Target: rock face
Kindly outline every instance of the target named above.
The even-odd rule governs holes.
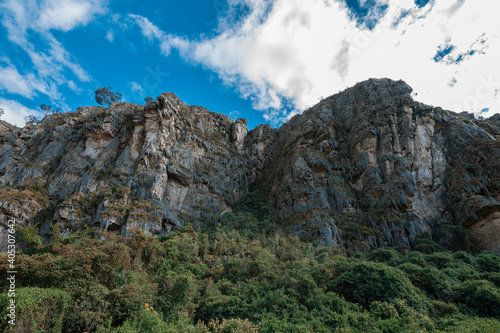
[[[414,247],[417,236],[425,231],[433,233],[435,238],[451,248],[468,239],[482,248],[500,252],[500,205],[499,201],[500,147],[500,118],[496,116],[483,121],[415,102],[411,96],[411,88],[401,81],[371,79],[328,98],[276,129],[264,124],[248,132],[245,119],[233,120],[200,107],[184,105],[174,94],[164,93],[146,106],[115,102],[108,110],[98,107],[79,108],[76,112],[49,116],[37,124],[18,128],[0,121],[0,247],[5,248],[7,219],[15,218],[19,224],[38,223],[42,238],[49,240],[56,224],[64,237],[87,226],[128,236],[138,227],[151,236],[167,234],[189,223],[198,226],[208,218],[232,211],[244,194],[256,188],[269,195],[272,218],[292,232],[316,245],[340,246],[352,252],[386,246],[393,246],[408,250]],[[470,237],[464,238],[465,227]]]

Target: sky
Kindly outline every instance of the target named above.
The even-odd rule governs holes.
[[[234,118],[246,118],[250,129],[265,122],[275,127],[327,97],[372,77],[379,78],[404,79],[414,90],[414,98],[418,101],[458,112],[467,111],[486,118],[500,111],[500,19],[500,2],[496,0],[193,0],[174,1],[99,0],[0,0],[0,106],[6,111],[1,119],[24,127],[24,117],[31,115],[41,118],[40,104],[60,107],[64,112],[75,111],[78,107],[96,105],[94,90],[105,86],[123,94],[124,101],[143,104],[145,97],[155,97],[164,92],[173,92],[188,105],[199,105]]]

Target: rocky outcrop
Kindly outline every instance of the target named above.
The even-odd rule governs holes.
[[[402,81],[380,80],[373,79],[361,83],[339,94],[329,97],[303,114],[293,118],[279,129],[273,151],[264,168],[272,171],[259,182],[270,184],[270,193],[279,218],[285,223],[290,223],[298,235],[307,235],[322,244],[341,244],[355,251],[384,246],[393,246],[411,250],[418,234],[444,227],[469,226],[482,220],[480,214],[467,214],[467,221],[457,213],[466,208],[465,202],[479,194],[496,207],[497,202],[492,195],[498,194],[500,151],[498,141],[495,137],[497,120],[477,121],[468,117],[421,104],[412,100],[410,87]],[[499,250],[500,238],[492,235],[490,241],[478,242],[475,235],[472,240],[484,249]]]
[[[256,188],[269,195],[271,218],[291,232],[317,245],[340,246],[353,253],[383,246],[393,246],[408,250],[414,247],[418,235],[426,231],[433,232],[437,240],[449,244],[454,234],[469,228],[470,240],[482,248],[500,252],[499,206],[500,128],[498,116],[483,120],[424,105],[413,100],[410,87],[401,81],[371,79],[328,98],[276,129],[263,124],[248,132],[245,119],[232,119],[196,106],[187,106],[171,93],[161,94],[156,102],[141,106],[125,103],[115,103],[108,109],[87,106],[71,113],[53,115],[21,129],[0,121],[0,184],[18,189],[28,189],[45,199],[44,203],[29,208],[29,213],[4,209],[4,216],[16,216],[26,223],[39,223],[42,236],[49,240],[56,224],[64,237],[86,227],[95,227],[101,231],[130,236],[139,228],[149,235],[165,235],[191,222],[196,227],[209,218],[233,211],[244,193]]]
[[[14,231],[19,227],[26,227],[29,221],[35,221],[38,213],[42,214],[43,216],[44,208],[48,205],[41,194],[31,190],[19,190],[1,186],[0,191],[0,249],[4,252],[7,248],[8,243],[9,227],[14,225]]]
[[[162,94],[153,109],[126,103],[114,104],[109,110],[97,107],[79,108],[76,112],[52,115],[37,124],[18,129],[4,123],[1,134],[0,183],[17,188],[32,189],[35,182],[55,207],[53,217],[43,222],[41,228],[44,237],[50,237],[51,224],[58,223],[62,232],[66,235],[78,230],[80,224],[128,235],[132,228],[142,228],[145,233],[161,235],[179,228],[188,223],[198,224],[204,219],[231,210],[242,194],[248,191],[246,161],[238,151],[242,149],[242,142],[246,132],[245,121],[240,120],[235,123],[228,117],[210,112],[203,108],[184,105],[174,94]],[[31,216],[19,216],[25,221],[34,220]]]

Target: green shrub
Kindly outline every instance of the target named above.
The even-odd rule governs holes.
[[[426,311],[426,306],[422,297],[404,273],[398,269],[377,263],[369,262],[361,262],[354,265],[346,272],[341,275],[335,282],[334,289],[349,301],[358,303],[367,308],[371,302],[377,301],[382,302],[387,302],[399,298],[408,300],[410,305],[421,311]]]
[[[500,332],[500,323],[497,319],[489,318],[484,318],[468,316],[464,314],[457,313],[452,315],[443,317],[436,320],[435,319],[436,327],[440,332],[455,333],[467,333],[472,332],[483,333],[493,333]]]
[[[141,272],[131,271],[117,273],[112,284],[117,285],[110,292],[107,298],[113,310],[113,317],[115,322],[121,322],[132,315],[134,313],[140,310],[145,303],[151,304],[156,300],[157,288],[156,284],[150,282],[147,275]]]
[[[66,288],[72,291],[71,296],[72,296],[70,304],[71,311],[69,311],[65,318],[65,331],[69,332],[78,331],[82,332],[87,331],[93,331],[105,324],[109,317],[112,309],[108,300],[109,290],[104,286],[97,284],[87,283],[84,285],[79,281],[75,281],[73,285]]]
[[[219,333],[255,333],[259,332],[259,327],[248,320],[249,319],[242,320],[238,318],[236,319],[226,319],[222,319],[212,320],[205,325],[201,322],[199,322],[194,331],[196,333],[208,333],[212,332]]]
[[[2,331],[9,332],[13,331],[18,332],[18,330],[11,330],[11,328],[21,328],[31,332],[62,332],[63,323],[63,319],[68,312],[71,312],[69,308],[70,299],[70,295],[62,290],[54,289],[46,289],[34,287],[20,288],[16,289],[15,306],[15,326],[7,325],[9,320],[7,307],[11,298],[5,293],[0,295],[0,304],[1,310],[0,315],[1,321],[0,328]]]
[[[27,251],[32,251],[42,244],[41,236],[39,234],[39,228],[35,225],[27,225],[29,226],[22,227],[20,226],[16,228],[17,236],[21,246],[25,247]]]
[[[406,301],[399,299],[395,299],[390,302],[392,303],[382,302],[373,302],[370,306],[370,316],[376,320],[375,325],[376,327],[369,331],[382,332],[423,332],[434,331],[434,325],[431,319],[426,315],[418,312],[413,308],[407,305]]]
[[[375,261],[389,264],[398,262],[401,258],[401,254],[394,249],[392,248],[381,248],[374,250],[370,253],[369,258],[370,261]]]
[[[414,286],[426,292],[427,295],[433,298],[446,300],[452,295],[452,287],[453,281],[446,275],[439,270],[431,266],[422,268],[413,264],[406,263],[397,267],[406,273]]]
[[[459,282],[463,282],[469,280],[479,279],[480,275],[478,271],[476,270],[471,266],[461,266],[463,267],[453,268],[446,268],[441,270],[442,273],[447,275],[449,277],[455,281]]]
[[[190,325],[186,325],[181,331],[177,329],[181,327],[175,327],[175,325],[169,324],[164,321],[161,315],[156,311],[146,302],[144,306],[125,322],[117,329],[112,332],[117,333],[124,333],[147,332],[164,333],[187,332],[192,332],[194,327]]]
[[[240,200],[239,206],[239,210],[249,212],[253,214],[258,220],[264,220],[268,218],[269,214],[269,205],[268,200],[266,196],[263,192],[258,191],[254,192],[248,192],[243,195]]]
[[[416,236],[416,241],[415,245],[414,250],[417,251],[428,254],[431,254],[435,252],[442,251],[443,251],[443,248],[432,240],[432,235],[428,232],[424,232],[424,233]]]
[[[160,289],[161,297],[159,297],[159,308],[165,315],[171,316],[178,312],[194,313],[194,306],[193,301],[197,291],[197,286],[193,277],[193,276],[186,274],[180,274],[182,275],[173,276],[168,280],[160,283]]]
[[[119,185],[115,187],[114,186],[114,191],[116,195],[120,198],[122,198],[130,194],[131,190],[130,188],[125,186]]]
[[[437,318],[447,316],[458,313],[460,309],[456,305],[452,303],[448,303],[441,301],[436,300],[432,300],[430,309],[431,315],[435,318]]]
[[[476,257],[476,261],[478,266],[481,271],[493,272],[497,272],[500,273],[500,257],[499,255],[492,252],[483,252]]]
[[[496,272],[485,272],[480,275],[480,279],[486,280],[492,282],[496,287],[500,288],[500,273]]]
[[[465,264],[473,266],[477,265],[476,264],[476,260],[473,255],[470,254],[464,251],[460,251],[456,252],[453,252],[452,255],[453,259],[458,260],[459,260]]]
[[[370,304],[370,315],[376,318],[385,319],[387,319],[399,317],[399,314],[394,305],[386,302],[381,302],[375,301]]]
[[[437,252],[426,256],[426,261],[434,266],[439,269],[442,269],[448,267],[453,267],[457,264],[456,263],[451,253],[447,252]]]
[[[417,265],[421,267],[425,267],[429,264],[426,260],[426,255],[420,252],[414,251],[407,253],[401,260],[402,264],[404,262],[408,262]]]
[[[499,289],[491,282],[483,280],[477,280],[475,281],[469,281],[465,282],[460,291],[459,301],[465,303],[469,308],[473,309],[478,316],[485,315],[496,317],[500,317],[500,294]]]

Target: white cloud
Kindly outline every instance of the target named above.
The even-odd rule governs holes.
[[[30,78],[26,78],[22,76],[14,66],[10,65],[10,66],[4,68],[0,66],[0,88],[14,94],[18,94],[27,98],[33,98],[34,90],[32,86],[28,81]]]
[[[413,87],[418,99],[427,103],[458,111],[466,109],[477,113],[484,108],[490,108],[489,114],[500,112],[498,94],[495,89],[500,88],[500,68],[497,63],[500,58],[500,22],[497,17],[500,4],[490,0],[448,0],[432,1],[419,9],[412,0],[378,0],[378,4],[387,4],[384,17],[381,8],[371,11],[368,20],[379,21],[372,31],[353,20],[345,6],[338,1],[318,0],[275,0],[273,5],[264,0],[229,0],[229,14],[221,18],[217,36],[190,41],[164,33],[146,18],[134,16],[148,40],[159,42],[163,55],[168,55],[172,47],[180,47],[185,58],[216,72],[227,85],[235,86],[243,96],[253,99],[255,108],[265,110],[265,118],[279,123],[289,116],[282,110],[284,101],[293,99],[296,112],[316,103],[321,96],[328,96],[369,77],[386,77],[404,80]],[[434,62],[434,58],[440,45],[448,43],[456,47],[449,56],[463,61]],[[245,3],[249,9],[249,15],[243,18],[237,15],[235,9]],[[481,50],[470,56],[459,57],[474,49]],[[485,43],[477,44],[481,37]]]
[[[235,120],[241,116],[241,112],[240,112],[236,110],[232,110],[234,111],[229,112],[229,117],[230,117],[234,120]]]
[[[93,18],[106,10],[106,0],[86,0],[82,1],[68,0],[49,0],[45,1],[25,0],[4,0],[0,5],[2,23],[7,30],[7,36],[11,43],[15,44],[30,57],[33,67],[31,72],[20,74],[12,65],[0,70],[4,72],[0,79],[0,86],[4,86],[8,92],[30,98],[39,92],[45,94],[55,101],[61,102],[62,97],[57,88],[62,85],[75,86],[70,76],[74,75],[79,81],[86,82],[91,80],[90,76],[66,50],[62,45],[53,35],[50,30],[60,30],[65,32],[88,23]],[[17,75],[17,85],[12,85],[11,80]],[[39,40],[37,44],[33,43],[35,39]]]
[[[68,87],[72,90],[77,93],[81,93],[82,92],[82,88],[79,88],[74,81],[70,80],[67,83]]]
[[[37,23],[40,28],[47,30],[52,29],[61,30],[66,32],[80,25],[85,25],[97,14],[103,14],[105,11],[105,7],[103,2],[99,0],[76,1],[74,0],[49,0],[43,2],[41,6],[41,12]]]
[[[29,116],[27,115],[32,115],[36,117],[40,117],[42,115],[36,110],[30,109],[24,106],[16,101],[4,99],[5,98],[0,97],[0,107],[4,108],[5,114],[0,118],[6,121],[19,127],[21,127],[25,125],[24,117]]]
[[[135,82],[130,82],[130,86],[131,90],[133,93],[138,95],[143,96],[143,89],[141,85],[139,83]]]
[[[114,34],[112,30],[108,30],[106,34],[106,37],[105,37],[109,42],[113,42],[114,40]]]
[[[190,44],[187,40],[177,36],[169,34],[167,34],[160,29],[146,18],[140,15],[130,14],[129,16],[141,29],[142,35],[147,38],[149,42],[155,42],[159,43],[160,49],[163,55],[167,56],[170,54],[172,47],[178,49],[184,57],[188,51]]]

